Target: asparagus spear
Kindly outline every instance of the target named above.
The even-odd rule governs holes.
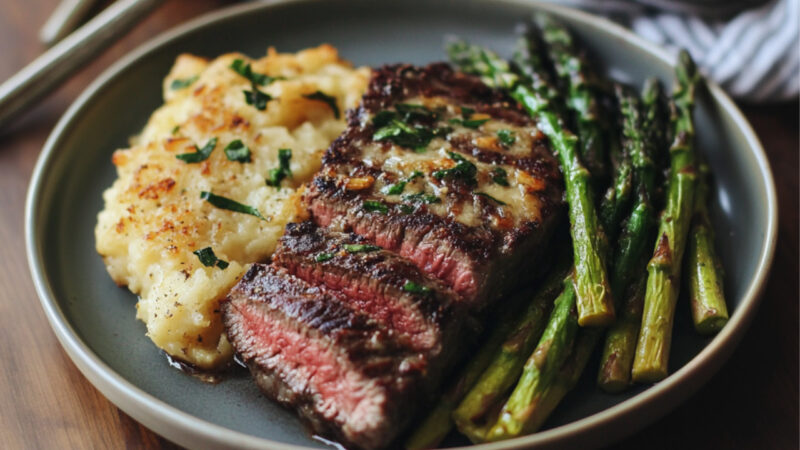
[[[557,153],[565,180],[569,209],[575,268],[575,289],[578,302],[579,322],[581,326],[605,326],[614,320],[613,303],[606,270],[605,239],[593,202],[594,195],[590,183],[590,174],[582,164],[576,151],[577,139],[566,127],[556,112],[560,101],[545,78],[531,79],[521,78],[511,70],[507,62],[494,53],[477,46],[470,45],[462,41],[449,43],[447,50],[452,61],[464,71],[479,75],[487,85],[508,90],[513,98],[520,102],[537,122],[540,129],[550,140]],[[524,53],[531,39],[522,39],[519,59],[525,59]],[[542,61],[529,51],[529,62],[534,65]],[[542,68],[536,67],[536,72],[542,73],[547,72]]]
[[[633,380],[639,382],[656,382],[666,377],[675,307],[679,289],[681,262],[691,221],[695,183],[695,166],[693,111],[695,91],[700,80],[695,64],[687,52],[681,51],[676,71],[677,85],[674,93],[671,122],[674,138],[670,148],[670,159],[671,171],[668,186],[667,205],[661,217],[654,254],[648,265],[648,276],[641,329],[638,340],[632,373]]]
[[[564,352],[552,356],[556,362],[549,366],[537,367],[534,359],[537,355],[550,354],[553,347],[547,343],[538,345],[526,368],[529,376],[523,376],[508,401],[499,414],[497,423],[490,429],[486,436],[487,440],[497,440],[509,438],[538,430],[568,392],[572,390],[583,372],[603,331],[598,328],[583,328],[572,334],[570,322],[562,320],[555,309],[548,324],[548,329],[552,328],[554,334],[564,337],[561,345],[556,350],[560,349]],[[624,207],[617,204],[623,196],[612,195],[603,200],[607,210],[615,213],[607,216],[608,220],[605,225],[609,227],[617,227],[622,213],[616,211]],[[627,126],[631,135],[639,126],[638,115],[632,112]],[[619,172],[625,170],[632,171],[630,162],[627,170],[621,157],[616,169],[615,179],[623,179]],[[633,226],[634,231],[640,229]],[[628,148],[633,144],[627,143]]]
[[[542,37],[545,43],[545,49],[553,65],[563,91],[567,92],[566,99],[567,105],[574,117],[573,124],[580,139],[581,157],[599,186],[607,178],[608,170],[606,162],[605,136],[603,124],[601,122],[603,115],[599,99],[597,78],[584,55],[578,48],[571,33],[565,26],[547,14],[536,14],[533,19],[542,31]]]
[[[487,427],[493,425],[492,412],[505,398],[510,388],[518,379],[524,364],[537,342],[545,325],[545,319],[555,296],[559,294],[567,270],[570,264],[569,258],[561,258],[518,319],[509,321],[514,325],[492,360],[455,410],[452,416],[459,430],[474,442],[484,441]],[[559,254],[566,255],[566,251]]]
[[[497,421],[486,434],[486,439],[490,441],[505,439],[534,431],[538,428],[560,399],[548,394],[555,385],[562,386],[557,380],[564,364],[569,358],[579,329],[576,310],[576,298],[572,277],[568,277],[564,283],[564,290],[555,301],[554,308],[547,325],[533,353],[526,362],[519,382],[499,414]],[[597,329],[590,332],[597,333]]]
[[[713,242],[713,234],[708,215],[707,203],[708,187],[707,179],[709,170],[705,164],[700,164],[700,175],[696,188],[692,226],[688,241],[686,268],[689,272],[688,281],[694,325],[697,331],[703,334],[712,334],[717,332],[727,323],[728,313],[720,278],[721,266],[714,251]]]
[[[544,409],[536,414],[541,417],[537,419],[537,430],[568,392],[574,388],[583,372],[598,342],[602,335],[602,329],[596,328],[583,328],[579,332],[572,351],[562,367],[559,375],[553,387],[546,395],[544,401],[544,405],[552,405],[551,409]]]
[[[617,393],[624,391],[630,385],[631,373],[637,341],[641,324],[641,317],[645,292],[646,277],[640,277],[636,282],[632,292],[626,300],[623,306],[619,311],[619,318],[607,331],[602,351],[602,355],[598,372],[597,383],[600,388],[606,392]]]
[[[614,93],[621,115],[619,154],[612,185],[609,189],[613,194],[607,195],[606,200],[612,196],[614,201],[604,201],[601,205],[601,215],[606,232],[610,239],[616,239],[616,227],[611,224],[620,224],[629,206],[634,188],[633,178],[634,174],[633,158],[637,159],[637,163],[642,164],[641,160],[643,155],[643,137],[641,131],[640,102],[637,96],[622,84],[614,83]],[[617,293],[614,289],[612,274],[612,292]]]
[[[653,164],[653,169],[645,172],[640,172],[641,179],[639,183],[644,187],[650,198],[654,202],[653,206],[657,207],[655,200],[661,197],[657,188],[657,179],[662,167],[666,167],[668,163],[666,150],[667,142],[669,114],[667,106],[666,97],[662,84],[657,78],[651,77],[646,80],[642,91],[643,117],[643,131],[646,154],[651,160]]]
[[[554,335],[563,337],[562,345],[554,348],[548,342],[540,343],[526,366],[527,379],[524,374],[511,396],[499,414],[497,422],[489,431],[485,437],[489,440],[500,440],[535,431],[539,428],[564,397],[576,384],[587,364],[602,333],[600,328],[583,328],[573,334],[570,321],[563,321],[556,308],[551,316],[548,326]],[[604,225],[609,228],[616,228],[623,209],[624,195],[612,195],[605,198],[603,202],[605,210],[610,212]],[[620,173],[626,171],[630,179],[631,163],[623,160],[628,158],[627,152],[619,155],[616,167],[615,179],[621,180],[626,178]],[[560,350],[563,352],[553,354],[554,364],[547,366],[536,366],[536,356]],[[637,111],[629,114],[631,119],[625,124],[632,136],[639,124]],[[632,143],[626,143],[626,147],[630,147]]]
[[[526,291],[507,302],[513,305],[530,301],[521,313],[518,308],[510,307],[497,321],[498,323],[476,353],[471,358],[431,412],[405,443],[405,448],[410,450],[434,448],[445,438],[453,426],[452,413],[459,403],[476,383],[486,378],[485,373],[495,365],[507,349],[512,348],[514,344],[509,342],[514,339],[536,339],[541,331],[544,313],[543,308],[548,310],[553,299],[558,293],[570,263],[568,252],[558,251],[559,258],[539,288],[535,292]],[[533,333],[533,338],[525,336],[525,331]]]
[[[664,119],[661,86],[657,80],[649,79],[644,86],[642,106],[634,94],[618,90],[619,104],[624,117],[622,130],[628,145],[637,193],[636,202],[619,240],[614,259],[615,263],[612,273],[612,289],[615,296],[622,304],[618,306],[618,320],[608,330],[604,344],[597,382],[600,388],[608,392],[620,392],[630,384],[630,373],[640,326],[646,276],[646,262],[648,247],[652,242],[657,221],[654,205],[656,194],[654,157],[664,144],[662,131],[666,124]],[[641,108],[642,115],[636,112]]]
[[[520,74],[524,82],[526,82],[547,101],[546,109],[558,119],[560,127],[566,132],[570,132],[564,122],[568,116],[567,107],[558,89],[552,73],[549,69],[549,63],[545,54],[544,43],[540,35],[540,31],[532,24],[527,24],[522,30],[516,43],[514,54],[512,59],[513,65],[513,70]]]
[[[635,279],[641,277],[643,271],[637,269],[646,263],[648,248],[654,242],[652,238],[657,217],[655,204],[660,196],[656,185],[657,167],[655,163],[666,145],[665,130],[667,126],[666,110],[662,87],[658,79],[648,79],[643,89],[640,122],[633,119],[634,115],[629,115],[625,126],[631,141],[638,141],[638,145],[631,145],[630,152],[635,187],[637,194],[636,202],[618,242],[614,258],[615,263],[612,275],[612,290],[622,293],[622,299],[630,298],[630,292],[624,292],[625,286],[636,286]]]
[[[506,404],[498,415],[498,420],[490,429],[484,438],[490,440],[504,439],[529,431],[534,431],[540,426],[569,390],[573,388],[584,368],[600,335],[600,329],[585,329],[578,331],[574,325],[574,320],[563,314],[576,306],[565,303],[573,298],[566,289],[564,295],[558,299],[566,302],[556,307],[550,318],[547,329],[536,349],[526,365],[523,376]],[[534,86],[548,87],[547,72],[539,55],[540,43],[534,30],[530,30],[522,41],[515,56],[515,61],[521,72],[527,76]],[[616,199],[612,196],[609,200],[609,210],[614,212]],[[616,212],[608,217],[614,218],[620,215]],[[616,227],[616,223],[608,225]],[[554,340],[550,336],[560,338]],[[554,341],[561,344],[553,345]]]
[[[535,364],[530,369],[530,373],[527,379],[524,375],[501,412],[497,424],[487,433],[487,439],[492,440],[502,439],[537,430],[567,393],[574,387],[590,358],[594,348],[601,335],[601,330],[594,328],[580,329],[573,339],[565,339],[565,343],[575,342],[570,352],[559,368],[557,364],[550,368],[558,367],[556,375],[547,376],[547,372],[536,377]],[[617,258],[624,263],[614,270],[620,282],[628,279],[622,276],[627,274],[625,268],[635,267],[626,260],[636,261],[634,250],[642,248],[639,266],[644,267],[648,239],[645,227],[648,208],[652,210],[652,206],[647,202],[649,193],[654,192],[654,168],[646,156],[653,151],[644,152],[649,148],[649,146],[638,145],[631,153],[645,152],[632,157],[633,165],[632,170],[640,190],[638,216],[635,209],[626,226],[626,231],[622,239],[626,245],[618,251],[623,257]],[[554,326],[556,331],[566,335],[569,329],[568,322],[559,324],[559,318],[555,310],[551,318],[551,322],[547,327]],[[630,113],[628,127],[630,136],[641,141],[641,137],[634,133],[638,128],[637,114]],[[610,212],[620,207],[616,203],[619,199],[614,195],[607,200]],[[620,218],[621,214],[609,215],[608,227],[616,227],[615,218]],[[537,347],[535,354],[545,351],[550,351],[550,347]],[[651,114],[648,107],[648,117],[657,117],[657,114]],[[639,285],[643,285],[644,278],[640,277]],[[658,86],[649,88],[657,92]],[[651,99],[650,103],[659,103]],[[615,178],[621,179],[618,173]],[[526,364],[526,371],[530,368]]]
[[[476,381],[493,358],[506,335],[511,329],[513,322],[510,314],[502,320],[478,351],[469,361],[458,377],[456,382],[452,384],[422,423],[405,442],[405,448],[410,450],[435,448],[445,438],[452,428],[453,424],[451,417],[451,413],[463,396]]]
[[[515,97],[524,104],[531,114],[545,116],[539,119],[547,121],[549,136],[556,146],[561,149],[568,155],[575,155],[575,138],[561,123],[560,116],[556,114],[558,103],[550,101],[559,99],[548,80],[531,77],[530,81],[536,85],[525,86],[519,85],[517,76],[511,72],[507,64],[495,55],[460,42],[449,45],[448,51],[457,62],[473,68],[472,72],[480,74],[488,84],[509,89],[516,93]],[[488,363],[488,359],[498,346],[498,337],[508,332],[508,327],[501,326],[470,362],[459,382],[448,392],[422,425],[406,443],[406,448],[427,448],[437,445],[450,429],[450,424],[447,416],[457,401],[474,381]],[[481,386],[485,389],[505,385],[510,377],[512,381],[517,376],[509,376],[515,371],[490,370],[483,379],[487,382]],[[527,341],[534,339],[537,333],[528,333],[524,335],[516,333],[520,350],[528,345]],[[510,352],[505,355],[501,352],[494,367],[502,366],[509,361]],[[513,350],[515,345],[510,341],[504,350]],[[537,310],[533,306],[530,311]],[[480,389],[475,395],[480,395]]]
[[[622,214],[626,201],[630,196],[632,177],[630,158],[624,150],[618,136],[612,136],[609,136],[609,148],[612,158],[614,170],[614,178],[600,202],[599,211],[599,218],[609,242],[615,241],[619,230],[616,224],[619,223],[618,216]],[[614,292],[612,284],[612,293]]]

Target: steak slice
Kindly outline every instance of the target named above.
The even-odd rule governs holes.
[[[229,339],[250,370],[260,388],[271,398],[297,411],[316,432],[334,438],[349,446],[364,448],[386,447],[414,416],[413,412],[425,403],[438,378],[430,369],[441,356],[418,351],[390,329],[359,311],[345,299],[343,295],[324,286],[314,286],[274,265],[255,264],[231,290],[223,305],[223,318]]]
[[[349,112],[347,130],[330,146],[323,159],[323,166],[303,196],[315,223],[359,234],[372,243],[399,253],[458,292],[472,309],[480,310],[489,302],[514,288],[522,279],[535,277],[543,248],[561,216],[562,202],[561,176],[546,139],[525,112],[507,96],[482,84],[477,78],[452,71],[446,64],[435,64],[422,68],[406,65],[389,65],[373,72],[373,78],[359,108]]]
[[[457,331],[455,325],[461,322],[463,309],[457,305],[460,298],[437,280],[422,272],[412,263],[394,253],[369,244],[363,237],[350,233],[340,233],[317,227],[313,222],[289,223],[273,257],[273,263],[285,267],[292,274],[313,285],[321,285],[344,294],[347,303],[408,340],[413,348],[432,357],[442,352],[442,345],[450,341]]]

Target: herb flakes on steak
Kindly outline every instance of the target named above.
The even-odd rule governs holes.
[[[372,243],[400,254],[456,291],[475,309],[480,309],[536,271],[540,253],[557,223],[562,203],[561,177],[547,141],[526,113],[506,95],[485,86],[478,78],[455,72],[443,63],[420,68],[408,65],[391,65],[376,70],[360,107],[349,113],[347,130],[333,143],[324,156],[322,168],[303,196],[317,224],[359,234]]]
[[[349,305],[388,327],[403,338],[409,340],[414,349],[436,357],[441,352],[443,342],[447,342],[465,309],[458,304],[461,298],[440,282],[421,271],[409,261],[394,253],[366,243],[364,239],[352,233],[341,233],[320,228],[310,221],[288,225],[273,258],[273,263],[286,268],[292,274],[313,285],[321,285],[341,293]],[[418,291],[410,291],[404,287],[410,283],[420,287]]]
[[[348,112],[348,128],[327,150],[321,170],[307,188],[303,198],[312,220],[288,225],[270,266],[256,265],[236,284],[223,304],[227,335],[265,394],[297,411],[317,432],[358,448],[386,448],[434,396],[443,376],[467,350],[474,319],[490,303],[520,284],[534,279],[562,210],[561,178],[544,136],[515,102],[470,76],[454,72],[445,64],[436,64],[423,68],[406,65],[389,66],[376,70],[360,108]]]

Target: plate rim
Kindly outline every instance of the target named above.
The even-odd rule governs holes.
[[[58,146],[78,123],[74,120],[111,81],[146,56],[169,42],[210,24],[254,11],[291,3],[313,3],[318,0],[272,0],[230,6],[214,10],[168,30],[140,45],[111,65],[81,93],[61,117],[46,141],[36,163],[27,192],[25,207],[25,244],[29,268],[38,297],[49,323],[61,345],[84,376],[112,403],[158,434],[186,446],[257,448],[270,448],[290,450],[305,449],[309,447],[278,442],[237,431],[212,423],[172,406],[137,387],[100,359],[79,336],[69,323],[57,301],[42,262],[41,248],[37,243],[37,207],[45,182],[45,176]],[[741,131],[756,163],[765,191],[768,215],[766,230],[754,275],[728,325],[693,358],[663,381],[616,405],[570,423],[534,434],[505,441],[468,447],[472,449],[503,449],[525,447],[534,445],[549,446],[577,441],[607,426],[605,437],[594,441],[598,445],[632,432],[666,413],[705,383],[729,357],[747,330],[757,310],[773,259],[777,238],[778,207],[774,178],[763,147],[749,123],[729,96],[714,81],[706,80],[711,99],[725,111]],[[492,0],[496,3],[504,3],[551,12],[624,41],[670,65],[674,65],[674,59],[667,51],[602,17],[564,6],[532,0]],[[631,429],[613,432],[610,424],[624,418],[637,423]]]

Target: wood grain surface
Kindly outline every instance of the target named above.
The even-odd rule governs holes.
[[[170,0],[42,103],[23,116],[9,129],[0,134],[0,379],[0,448],[122,448],[163,449],[177,446],[147,430],[106,400],[78,371],[60,347],[48,325],[32,284],[25,255],[23,223],[24,201],[31,172],[45,139],[70,102],[107,66],[154,35],[190,18],[230,3],[219,0]],[[798,102],[763,106],[740,105],[762,141],[774,170],[780,205],[780,229],[776,256],[762,306],[753,324],[728,363],[696,395],[656,423],[612,447],[627,449],[669,449],[680,448],[731,449],[736,448],[789,449],[798,447],[798,157]],[[44,50],[36,33],[58,1],[54,0],[0,1],[0,80],[4,80]]]

